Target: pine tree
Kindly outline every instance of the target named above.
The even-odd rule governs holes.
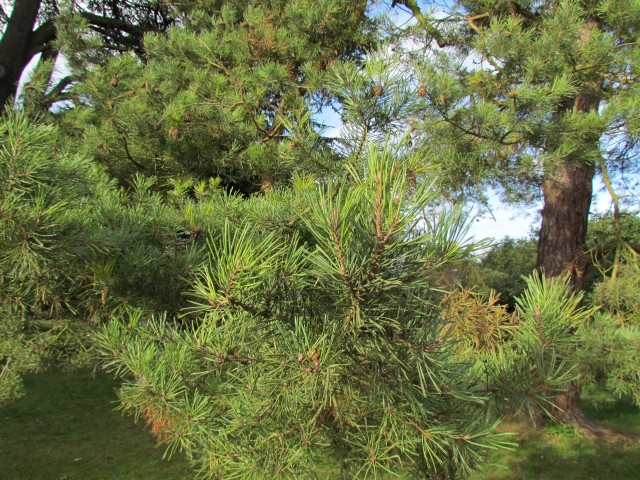
[[[583,286],[583,276],[588,260],[585,243],[593,180],[598,170],[605,174],[623,165],[634,172],[637,165],[633,153],[637,140],[638,116],[636,71],[638,64],[637,28],[640,11],[636,2],[578,1],[510,2],[455,2],[443,12],[428,3],[422,8],[414,1],[396,2],[407,7],[415,14],[418,24],[411,30],[432,45],[444,46],[427,59],[414,52],[417,92],[423,100],[415,127],[422,130],[427,140],[438,139],[434,146],[453,185],[481,195],[486,185],[502,189],[503,197],[510,201],[526,201],[540,192],[544,202],[536,266],[552,277],[569,270],[572,284],[579,291]]]
[[[305,478],[325,472],[328,477],[341,473],[349,478],[371,478],[400,473],[414,477],[462,478],[481,460],[484,449],[503,444],[483,406],[483,394],[474,387],[479,380],[456,358],[454,344],[445,334],[436,303],[435,281],[441,268],[465,258],[475,246],[466,242],[462,211],[447,211],[425,225],[418,220],[438,195],[429,176],[414,186],[409,170],[425,175],[421,156],[371,146],[364,154],[364,161],[342,178],[323,185],[299,178],[290,192],[271,191],[244,201],[246,215],[236,220],[226,219],[208,238],[209,259],[192,287],[192,304],[179,324],[164,316],[151,319],[135,310],[100,329],[96,340],[103,364],[123,377],[122,407],[142,417],[169,450],[180,448],[199,466],[204,478]],[[299,218],[298,228],[270,228],[269,214],[285,195]]]
[[[347,58],[359,57],[371,38],[371,23],[365,16],[366,2],[327,1],[273,2],[256,1],[244,2],[190,2],[180,14],[180,21],[165,35],[148,35],[145,39],[145,63],[128,54],[113,57],[102,68],[76,72],[83,79],[75,90],[75,108],[70,109],[64,120],[69,132],[77,138],[78,148],[108,166],[112,173],[122,179],[139,172],[160,177],[161,182],[175,175],[193,175],[199,178],[219,177],[227,187],[247,194],[264,190],[279,183],[287,183],[295,171],[332,174],[339,162],[328,141],[319,135],[312,114],[331,102],[326,86],[329,66]]]
[[[640,12],[637,2],[573,1],[516,2],[512,1],[467,1],[454,3],[443,10],[430,2],[423,7],[412,0],[396,3],[409,9],[418,23],[410,31],[417,40],[428,47],[439,45],[428,57],[415,52],[407,53],[416,65],[416,95],[423,100],[413,127],[422,133],[452,185],[464,187],[482,197],[484,186],[500,188],[506,200],[527,200],[539,193],[543,199],[542,220],[537,250],[536,267],[550,277],[569,274],[572,288],[582,291],[589,258],[586,245],[587,224],[592,197],[592,184],[597,170],[608,179],[608,172],[622,165],[636,170],[635,152],[638,132],[637,72],[640,49],[637,41]],[[579,386],[573,385],[556,400],[564,406],[561,416],[571,423],[587,423],[579,408]]]

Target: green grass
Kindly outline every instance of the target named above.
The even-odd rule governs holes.
[[[4,480],[183,480],[195,478],[185,458],[176,453],[170,461],[162,460],[164,449],[156,448],[154,440],[141,423],[135,424],[132,418],[124,416],[114,409],[116,405],[115,383],[111,377],[99,374],[94,377],[86,372],[64,372],[52,370],[47,373],[26,377],[26,396],[0,409],[0,478]]]
[[[111,377],[99,374],[95,377],[85,372],[64,372],[53,370],[26,378],[26,396],[0,409],[0,479],[5,480],[185,480],[195,478],[185,458],[177,452],[170,461],[162,460],[163,449],[155,447],[154,440],[144,427],[114,410],[116,405],[115,382]],[[473,480],[575,480],[637,480],[640,476],[640,442],[614,444],[586,439],[569,428],[561,426],[551,427],[542,432],[522,430],[518,425],[504,425],[505,430],[521,430],[516,439],[519,445],[517,451],[496,451],[480,472],[473,476]],[[640,410],[629,405],[620,404],[605,410],[586,410],[591,418],[621,430],[640,434]]]
[[[519,425],[506,425],[501,428],[510,431],[520,431],[515,440],[518,444],[517,451],[496,451],[479,472],[473,476],[472,480],[607,480],[636,480],[640,478],[640,442],[610,442],[588,439],[577,433],[570,427],[560,425],[547,428],[542,431],[525,430]],[[603,410],[585,409],[585,413],[592,419],[618,430],[640,435],[640,411],[631,405],[622,403]]]

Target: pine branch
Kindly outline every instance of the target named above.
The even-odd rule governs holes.
[[[407,7],[418,21],[418,22],[436,41],[439,47],[442,48],[453,45],[447,41],[439,30],[433,26],[431,22],[425,18],[416,0],[399,0],[394,3],[403,5]]]
[[[119,132],[123,143],[123,145],[127,159],[137,167],[144,172],[147,168],[141,163],[134,159],[129,150],[128,142],[127,137],[123,132]]]

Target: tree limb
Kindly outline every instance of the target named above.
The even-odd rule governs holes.
[[[29,59],[49,48],[51,43],[56,37],[56,28],[54,23],[52,20],[48,20],[33,31],[29,39],[28,52]]]
[[[98,15],[84,11],[79,14],[90,23],[90,26],[100,27],[110,29],[124,31],[131,35],[142,39],[143,35],[149,30],[139,26],[131,24],[123,20]]]
[[[401,0],[394,3],[406,6],[411,12],[420,24],[436,41],[439,47],[441,48],[452,45],[446,40],[442,34],[428,19],[424,17],[416,0]]]

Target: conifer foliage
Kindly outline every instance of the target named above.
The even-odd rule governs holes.
[[[314,128],[311,113],[327,104],[327,66],[347,58],[359,57],[370,40],[370,23],[365,16],[366,2],[328,1],[259,1],[191,2],[181,7],[180,21],[165,34],[146,35],[145,42],[146,61],[142,63],[132,54],[116,56],[100,69],[78,69],[78,74],[86,79],[75,91],[77,105],[86,107],[71,110],[67,119],[70,131],[78,136],[80,149],[106,165],[120,179],[137,172],[165,177],[178,174],[193,174],[202,178],[221,177],[226,185],[246,194],[263,190],[275,184],[289,181],[293,171],[333,171],[338,159]]]
[[[640,10],[636,1],[606,1],[547,0],[539,1],[470,1],[452,2],[441,8],[437,2],[394,1],[409,9],[417,20],[416,28],[407,30],[414,40],[429,47],[430,55],[424,55],[410,42],[409,58],[416,66],[416,81],[422,106],[413,126],[422,133],[446,172],[445,179],[458,194],[463,188],[468,194],[482,197],[486,185],[499,190],[506,201],[519,202],[540,196],[544,203],[536,267],[553,277],[570,270],[572,283],[577,290],[584,288],[584,273],[589,260],[586,245],[586,233],[592,194],[592,182],[599,170],[604,175],[624,167],[629,173],[637,171],[638,107],[638,30]]]
[[[428,59],[413,52],[383,49],[363,55],[374,33],[363,1],[203,1],[166,3],[171,13],[169,31],[137,38],[136,51],[111,55],[101,66],[79,50],[92,39],[79,24],[59,36],[57,45],[69,54],[76,81],[68,104],[33,121],[29,102],[46,90],[53,66],[34,75],[23,113],[7,112],[0,127],[0,403],[19,395],[20,375],[49,361],[90,356],[122,380],[120,407],[144,420],[162,444],[185,452],[204,478],[466,478],[488,449],[508,445],[493,429],[500,414],[524,412],[539,420],[541,411],[559,417],[554,399],[577,379],[605,385],[616,395],[638,395],[638,272],[636,255],[597,289],[594,299],[605,308],[597,316],[575,292],[578,264],[567,278],[554,271],[525,278],[526,292],[513,300],[514,311],[467,292],[443,295],[442,286],[480,247],[468,241],[464,210],[442,207],[442,192],[453,185],[476,186],[500,173],[506,195],[519,194],[511,180],[526,178],[536,187],[575,168],[590,185],[597,160],[630,160],[637,132],[635,27],[619,16],[613,3],[595,7],[584,2],[469,2],[451,5],[450,17],[424,16],[414,1],[392,3],[410,8],[419,22],[402,33],[425,33],[447,49]],[[329,106],[342,114],[342,139],[323,138],[313,114]],[[605,134],[626,144],[624,155],[602,150]],[[459,62],[472,49],[488,64],[471,70]],[[91,342],[76,326],[92,327]],[[609,78],[624,71],[628,82]],[[532,43],[541,56],[527,54]],[[601,91],[588,99],[596,82]],[[590,189],[580,196],[589,205]]]
[[[464,365],[456,362],[451,341],[444,334],[431,284],[439,269],[465,257],[474,247],[464,241],[465,228],[459,212],[452,212],[425,228],[417,219],[436,197],[430,180],[413,187],[407,177],[408,168],[422,162],[418,156],[399,156],[390,149],[371,148],[364,166],[352,169],[343,179],[324,186],[302,183],[293,193],[305,207],[302,219],[305,238],[295,232],[262,234],[248,222],[233,223],[225,221],[221,232],[208,238],[209,260],[194,282],[192,304],[178,326],[163,316],[149,319],[134,311],[105,326],[96,337],[103,363],[123,377],[125,384],[121,392],[122,406],[142,417],[169,448],[181,448],[200,466],[205,478],[306,478],[325,469],[331,477],[341,472],[349,478],[371,478],[402,472],[418,477],[461,478],[480,460],[482,449],[502,443],[483,413],[483,400],[468,387],[474,380]],[[262,207],[265,200],[247,201],[252,209]]]
[[[20,374],[39,368],[43,359],[47,357],[56,337],[60,336],[65,328],[63,324],[40,326],[36,320],[43,310],[57,312],[68,303],[68,292],[72,290],[73,274],[67,259],[74,246],[74,239],[68,236],[79,225],[78,220],[69,212],[69,205],[82,201],[92,186],[99,183],[99,174],[90,162],[58,151],[54,146],[54,128],[34,125],[21,115],[10,115],[0,125],[0,285],[2,293],[0,308],[0,403],[18,395],[21,389]]]

